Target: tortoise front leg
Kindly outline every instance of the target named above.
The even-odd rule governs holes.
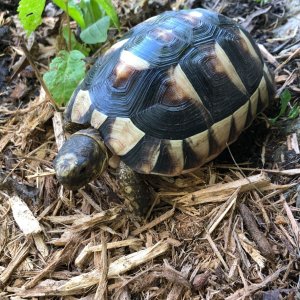
[[[128,200],[129,204],[134,210],[136,212],[142,215],[146,214],[150,208],[154,200],[154,192],[152,188],[144,181],[140,175],[131,169],[122,162],[121,161],[118,170],[117,168],[117,173],[118,183],[120,187],[121,191],[120,191],[123,196]]]

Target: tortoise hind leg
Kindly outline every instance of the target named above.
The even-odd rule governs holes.
[[[131,169],[122,162],[120,162],[119,168],[117,172],[118,183],[121,189],[121,194],[128,200],[130,205],[134,211],[142,215],[146,215],[148,211],[153,203],[154,199],[154,192],[150,186],[142,179],[140,175]]]

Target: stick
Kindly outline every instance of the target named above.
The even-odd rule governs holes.
[[[56,111],[59,111],[59,109],[49,90],[40,74],[40,73],[35,64],[31,56],[31,55],[26,46],[24,42],[22,45],[21,43],[21,47],[27,59],[34,71],[38,80],[45,91],[48,97],[50,102],[53,106]]]

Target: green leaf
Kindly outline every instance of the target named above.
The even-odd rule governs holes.
[[[96,0],[99,4],[105,11],[106,13],[111,19],[114,25],[120,30],[120,25],[117,13],[114,6],[113,5],[111,1],[112,0]]]
[[[291,119],[295,119],[299,116],[300,112],[300,108],[299,105],[295,105],[295,107],[294,105],[288,115],[288,118]]]
[[[97,0],[81,0],[79,5],[82,11],[85,23],[86,28],[90,26],[96,22],[103,17],[104,13],[99,5],[96,1]]]
[[[105,42],[107,39],[107,33],[110,23],[110,19],[107,15],[81,32],[80,37],[82,41],[88,44],[95,44]]]
[[[280,111],[278,115],[274,118],[270,119],[270,121],[273,125],[277,120],[277,119],[285,114],[286,110],[291,99],[291,92],[290,94],[289,90],[285,89],[281,94],[280,97]]]
[[[102,7],[98,4],[97,0],[87,0],[90,2],[90,6],[92,10],[94,20],[93,24],[94,23],[100,19],[105,16],[105,12]]]
[[[44,9],[45,5],[45,0],[21,0],[18,7],[17,11],[19,12],[19,18],[22,25],[27,33],[27,35],[30,35],[42,22],[42,13]]]
[[[68,101],[72,94],[75,89],[79,83],[85,76],[85,64],[83,60],[84,56],[80,51],[76,50],[69,52],[63,50],[59,52],[57,57],[52,60],[49,71],[45,73],[43,77],[47,86],[55,100],[59,104],[64,104]]]
[[[286,89],[281,93],[280,98],[280,104],[281,106],[280,111],[278,117],[279,117],[283,116],[288,106],[289,101],[290,103],[291,97],[291,92],[290,94],[289,90]]]
[[[83,15],[81,10],[78,4],[75,0],[68,0],[68,12],[70,17],[74,20],[75,20],[78,25],[79,25],[81,29],[85,29],[86,25],[85,24]],[[66,12],[67,10],[65,0],[53,0],[54,3],[64,11]]]
[[[268,3],[270,1],[268,0],[255,0],[255,2],[260,3],[262,5],[264,5]]]
[[[71,49],[73,50],[77,50],[81,52],[86,56],[88,56],[90,51],[90,48],[83,44],[82,44],[76,40],[76,38],[73,32],[71,30]],[[63,27],[62,32],[62,34],[67,44],[68,44],[69,38],[69,36],[68,27]]]

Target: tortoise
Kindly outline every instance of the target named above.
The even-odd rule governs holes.
[[[274,95],[273,77],[264,62],[258,47],[248,33],[239,24],[220,14],[199,8],[187,10],[165,12],[149,19],[132,28],[127,34],[96,61],[84,80],[74,92],[65,110],[65,122],[79,125],[83,129],[75,133],[64,143],[53,164],[59,181],[70,189],[77,189],[91,181],[105,169],[111,156],[118,157],[132,170],[138,173],[174,176],[193,171],[214,158],[238,138],[241,132],[250,125],[256,115],[265,109]]]

